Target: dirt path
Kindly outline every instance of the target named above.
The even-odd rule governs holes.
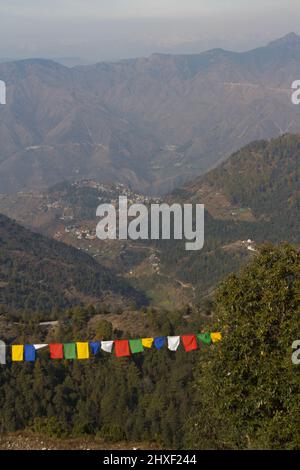
[[[0,437],[0,450],[156,450],[160,448],[154,444],[142,443],[131,443],[127,442],[113,443],[106,443],[103,439],[95,437],[87,437],[63,439],[43,437],[29,432],[20,432],[16,433],[10,433]]]

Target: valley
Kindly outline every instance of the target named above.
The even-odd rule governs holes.
[[[94,260],[107,268],[115,270],[135,288],[145,292],[150,302],[154,305],[170,309],[187,305],[198,305],[213,291],[216,283],[229,272],[237,269],[255,254],[256,246],[267,241],[278,242],[284,240],[299,244],[299,221],[297,216],[299,200],[299,158],[300,138],[296,135],[288,134],[277,139],[252,143],[234,154],[214,170],[161,198],[152,198],[135,192],[123,185],[108,185],[89,180],[61,183],[43,192],[35,191],[0,196],[0,211],[32,229],[54,239],[72,246],[81,252],[90,255]],[[119,195],[127,195],[129,203],[143,203],[148,205],[154,202],[204,203],[206,209],[205,242],[204,249],[192,254],[185,251],[183,242],[174,240],[142,241],[120,240],[99,240],[96,236],[96,207],[103,202],[117,203]]]

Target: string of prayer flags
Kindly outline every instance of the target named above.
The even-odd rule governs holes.
[[[112,353],[113,345],[114,345],[114,341],[101,341],[101,349],[106,352],[111,353]]]
[[[140,339],[133,339],[129,340],[129,341],[131,353],[139,353],[144,351],[144,346],[143,348],[142,340]]]
[[[94,342],[90,342],[90,346],[91,352],[94,356],[100,351],[100,347],[101,345],[100,341],[96,341]]]
[[[184,347],[185,351],[187,352],[195,350],[198,348],[197,342],[196,335],[184,335],[182,336],[182,340]]]
[[[144,348],[151,348],[153,344],[154,340],[154,338],[142,338],[142,344]]]
[[[158,337],[154,339],[154,345],[158,350],[162,348],[164,346],[166,339],[165,337]]]
[[[169,336],[167,337],[168,343],[168,349],[172,351],[176,351],[178,348],[180,344],[180,336]]]
[[[66,343],[63,345],[64,351],[64,358],[67,359],[71,360],[72,359],[76,359],[76,345],[73,341],[73,343]]]
[[[80,359],[89,359],[90,355],[94,356],[98,354],[100,350],[110,353],[115,349],[115,355],[118,357],[127,357],[132,354],[141,353],[146,349],[150,349],[153,345],[158,350],[162,349],[166,344],[170,351],[177,351],[181,343],[186,352],[192,351],[198,349],[198,343],[208,344],[220,342],[222,338],[221,332],[214,332],[212,333],[204,332],[195,334],[177,336],[138,338],[129,340],[125,339],[106,341],[75,342],[63,343],[23,345],[12,345],[12,361],[15,362],[25,361],[32,362],[36,360],[36,351],[49,347],[51,359],[65,359],[69,360]],[[0,364],[6,364],[6,346],[4,342],[0,340]]]
[[[55,344],[49,344],[50,354],[50,358],[53,359],[63,359],[63,344],[59,343]]]
[[[198,337],[199,342],[201,342],[205,344],[211,344],[212,340],[211,339],[211,334],[209,333],[199,333],[201,334],[197,334],[197,339]]]
[[[221,341],[222,337],[221,333],[219,332],[214,332],[216,333],[211,333],[211,339],[213,343],[220,341]]]
[[[115,353],[117,357],[121,357],[130,356],[129,340],[115,340]]]
[[[76,343],[77,349],[77,358],[80,359],[88,359],[89,357],[89,343],[87,342],[78,342]]]
[[[13,345],[12,348],[12,361],[23,361],[24,355],[24,345]]]
[[[33,345],[25,345],[24,349],[25,361],[30,362],[34,362],[36,358],[36,351]]]

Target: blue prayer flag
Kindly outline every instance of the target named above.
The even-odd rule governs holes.
[[[25,361],[35,361],[36,357],[36,351],[33,345],[25,345],[24,350],[25,357]]]
[[[101,344],[100,341],[95,341],[97,342],[90,342],[90,346],[92,354],[95,355],[99,352]]]
[[[165,337],[158,337],[154,339],[154,344],[156,348],[156,349],[160,349],[164,346],[166,339]]]

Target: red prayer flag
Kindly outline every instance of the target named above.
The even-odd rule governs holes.
[[[50,352],[50,358],[53,359],[63,359],[63,344],[49,344]]]
[[[184,335],[182,336],[181,336],[184,347],[186,352],[190,351],[195,350],[198,348],[197,344],[196,335]]]
[[[114,341],[115,347],[115,353],[117,357],[131,356],[129,355],[131,354],[130,352],[129,341],[127,340],[116,340]]]

